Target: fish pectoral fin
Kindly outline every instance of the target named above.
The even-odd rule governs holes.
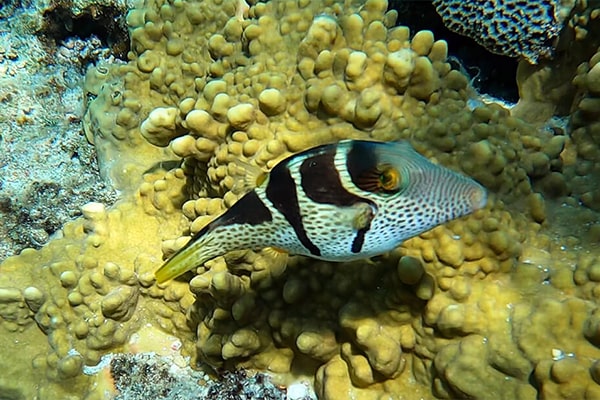
[[[232,162],[239,170],[240,168],[243,172],[243,179],[239,179],[235,184],[234,189],[240,190],[244,193],[250,192],[257,187],[261,186],[267,181],[268,177],[268,172],[266,172],[259,167],[238,159],[237,159]]]
[[[356,231],[361,230],[369,227],[372,221],[376,214],[377,210],[375,206],[371,204],[363,202],[360,202],[350,207],[354,210],[354,215],[352,221],[352,226]]]

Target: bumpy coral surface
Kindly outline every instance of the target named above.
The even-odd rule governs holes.
[[[28,250],[0,264],[0,346],[21,356],[1,359],[0,389],[14,397],[69,398],[102,398],[96,378],[81,375],[85,365],[95,365],[106,351],[174,351],[171,336],[179,338],[182,354],[192,356],[192,364],[224,368],[248,368],[272,372],[283,385],[299,375],[311,378],[321,399],[358,398],[594,398],[600,396],[600,312],[597,305],[600,255],[595,246],[600,236],[597,213],[579,202],[580,185],[597,180],[597,170],[584,153],[600,154],[594,141],[582,149],[559,127],[530,125],[500,106],[476,102],[465,77],[446,62],[446,44],[427,31],[415,32],[394,25],[396,15],[383,0],[354,4],[348,2],[288,0],[251,4],[230,0],[164,2],[153,0],[127,14],[132,40],[128,65],[98,66],[89,70],[85,90],[91,95],[85,120],[86,135],[96,146],[104,173],[122,190],[123,199],[110,210],[95,202],[83,207],[83,218],[64,227],[64,235],[39,251]],[[237,251],[217,257],[179,280],[156,286],[153,272],[194,233],[237,200],[243,192],[243,177],[236,159],[268,169],[281,158],[307,147],[344,138],[407,139],[422,153],[444,165],[472,176],[488,188],[492,197],[487,208],[413,238],[389,254],[359,262],[331,263],[293,256],[285,266],[275,262],[272,252]],[[591,60],[583,84],[593,100],[596,59]],[[16,385],[17,375],[38,385]]]
[[[585,65],[589,66],[589,62],[600,44],[600,3],[577,0],[561,34],[556,50],[556,57],[551,60],[545,60],[536,65],[532,65],[524,60],[519,63],[517,74],[517,81],[519,88],[519,101],[512,114],[526,120],[539,123],[544,121],[554,115],[563,116],[570,116],[576,126],[581,124],[575,120],[580,117],[573,111],[579,107],[579,102],[585,94],[585,85],[580,76]]]

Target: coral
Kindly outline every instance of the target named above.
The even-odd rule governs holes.
[[[117,393],[113,398],[117,400],[131,400],[151,398],[169,400],[192,398],[197,399],[213,399],[218,400],[241,399],[285,399],[284,393],[270,382],[268,377],[260,373],[250,376],[244,371],[227,372],[219,381],[212,381],[208,375],[200,371],[195,371],[188,367],[177,366],[177,361],[167,357],[159,357],[151,353],[144,353],[139,355],[121,354],[112,356],[110,362],[110,372]],[[303,400],[299,397],[294,398],[298,400]]]
[[[591,160],[596,160],[598,156],[597,152],[593,150],[596,144],[600,142],[600,131],[598,130],[600,121],[600,47],[597,52],[590,57],[589,61],[580,64],[573,82],[578,90],[576,109],[571,116],[571,123],[574,129],[573,136],[577,143],[578,147],[578,153],[582,154],[584,158]]]
[[[593,177],[598,175],[597,162],[600,156],[598,146],[600,139],[600,47],[597,52],[590,57],[589,61],[580,64],[573,82],[578,89],[578,93],[574,111],[571,115],[570,121],[573,131],[571,135],[584,164],[579,167],[590,171]],[[578,198],[588,207],[597,211],[600,210],[600,190],[595,179],[588,179],[580,174],[579,179],[583,180],[583,184],[579,185]]]
[[[469,3],[457,0],[434,0],[434,4],[438,13],[443,19],[446,26],[453,31],[470,37],[491,52],[512,57],[522,57],[535,65],[540,59],[551,58],[560,32],[574,2],[568,1],[549,0],[529,3],[512,0],[498,0],[476,3]]]
[[[111,51],[116,57],[123,58],[129,49],[129,40],[125,20],[122,16],[127,10],[127,0],[89,1],[66,0],[64,1],[52,1],[47,4],[43,1],[35,6],[43,8],[43,20],[39,22],[40,26],[36,29],[36,33],[47,41],[52,40],[59,42],[67,38],[76,36],[80,38],[85,38],[96,35]]]
[[[263,399],[269,400],[284,399],[283,394],[281,390],[273,386],[264,375],[260,374],[250,377],[243,371],[226,372],[223,382],[211,387],[207,394],[207,399],[234,399],[241,398],[250,400],[254,399],[258,400]]]
[[[127,47],[127,29],[121,16],[133,3],[129,0],[33,0],[29,1],[7,0],[0,10],[0,17],[11,20],[11,31],[21,35],[38,34],[44,42],[55,41],[57,45],[62,40],[77,36],[81,39],[86,39],[93,35],[100,37],[105,46],[112,48],[114,54],[121,54]],[[18,21],[15,21],[14,15],[19,15]]]
[[[583,148],[557,126],[550,130],[525,122],[500,105],[477,102],[465,76],[446,61],[447,45],[427,31],[411,34],[406,27],[394,26],[396,14],[383,0],[369,0],[359,7],[346,2],[287,0],[251,4],[246,13],[235,0],[164,2],[151,0],[126,16],[132,34],[128,64],[97,65],[87,71],[85,87],[88,99],[84,130],[97,149],[101,171],[121,189],[122,199],[109,210],[96,202],[82,207],[83,218],[66,225],[63,236],[37,251],[29,250],[0,264],[1,346],[19,351],[26,342],[34,360],[23,357],[3,367],[0,389],[23,397],[66,398],[66,392],[98,396],[93,379],[80,374],[110,351],[165,351],[165,339],[143,337],[148,331],[176,337],[192,365],[234,370],[244,368],[270,372],[284,385],[299,375],[313,379],[318,396],[323,399],[402,397],[478,398],[593,397],[597,392],[600,334],[597,301],[600,263],[590,244],[600,236],[597,213],[579,204],[580,189],[597,175]],[[211,260],[178,280],[157,285],[153,274],[164,259],[242,195],[244,185],[239,160],[267,170],[288,154],[341,138],[406,139],[432,160],[475,177],[492,192],[487,208],[415,237],[390,253],[368,260],[336,264],[292,256],[286,265],[276,262],[272,251],[235,251]],[[18,369],[23,377],[37,377],[38,386],[15,387],[13,377]],[[588,91],[596,62],[591,60],[581,79]]]
[[[136,331],[147,329],[154,318],[155,324],[173,330],[176,323],[180,334],[187,331],[184,317],[170,318],[171,309],[157,303],[158,309],[146,303],[147,291],[153,279],[153,261],[158,259],[159,242],[146,241],[134,242],[133,238],[142,238],[152,227],[149,219],[143,226],[136,223],[136,218],[146,213],[130,204],[124,204],[108,212],[101,203],[90,203],[82,208],[83,218],[64,227],[64,237],[54,241],[40,251],[24,250],[20,256],[7,259],[2,265],[3,289],[7,294],[2,305],[3,329],[17,333],[27,342],[42,332],[48,335],[45,348],[31,347],[28,351],[34,362],[22,367],[20,374],[27,376],[31,373],[49,377],[50,381],[72,381],[83,391],[86,380],[81,375],[84,365],[96,365],[107,349],[140,347],[133,344]],[[39,388],[41,398],[63,397],[73,389],[68,386],[62,387],[51,384]],[[113,242],[117,226],[128,226],[132,241]],[[171,288],[168,298],[181,300],[182,304],[191,303],[190,294]],[[21,269],[22,262],[32,265],[42,262],[44,267],[26,272]],[[34,396],[33,388],[21,387],[21,395],[28,398]],[[9,290],[7,284],[23,289]],[[157,350],[158,341],[154,341],[153,350]],[[162,225],[157,219],[155,229]],[[0,385],[10,384],[3,379]],[[5,278],[14,277],[10,283]]]
[[[0,102],[1,106],[0,121],[0,218],[0,259],[19,253],[24,247],[39,248],[68,221],[80,215],[79,207],[92,200],[113,204],[116,195],[106,183],[99,181],[96,154],[81,135],[80,121],[83,115],[82,98],[79,82],[83,77],[81,71],[83,59],[100,59],[112,61],[98,39],[92,38],[85,40],[72,38],[50,46],[44,45],[40,37],[30,34],[15,34],[27,21],[24,10],[17,9],[7,18],[0,18]]]
[[[227,371],[214,378],[204,371],[192,369],[189,365],[189,361],[175,351],[171,354],[161,355],[152,352],[108,354],[103,356],[99,364],[93,367],[84,367],[84,373],[92,377],[97,390],[87,398],[126,400],[136,400],[152,398],[161,400],[196,399],[224,400],[241,399],[276,399],[299,400],[315,400],[314,394],[304,381],[292,383],[287,390],[272,384],[269,376],[262,373],[250,373],[244,370]]]
[[[575,82],[576,76],[580,74],[579,67],[582,63],[587,63],[591,58],[600,44],[600,20],[599,16],[600,10],[598,4],[577,0],[560,36],[555,58],[551,60],[545,60],[536,65],[523,61],[519,63],[517,74],[517,82],[519,89],[519,101],[516,107],[511,111],[512,115],[534,123],[542,123],[553,115],[566,116],[571,115],[579,102],[581,81]]]
[[[510,113],[514,116],[538,123],[554,114],[563,115],[568,121],[571,140],[566,143],[568,147],[571,143],[579,157],[577,161],[571,157],[563,157],[565,165],[577,162],[577,166],[566,175],[567,179],[576,182],[573,186],[573,197],[582,202],[588,207],[598,210],[599,191],[594,177],[599,173],[593,161],[598,159],[598,100],[597,75],[598,51],[600,32],[600,8],[594,4],[578,3],[561,37],[561,41],[565,42],[561,53],[555,60],[544,62],[537,66],[520,64],[517,77],[520,89],[521,97],[518,104]]]

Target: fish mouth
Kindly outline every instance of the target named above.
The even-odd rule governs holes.
[[[487,191],[481,186],[477,184],[472,187],[469,191],[468,196],[469,202],[474,212],[475,211],[481,209],[485,207],[487,203]]]

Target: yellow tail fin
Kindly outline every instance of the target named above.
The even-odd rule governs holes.
[[[201,237],[193,237],[187,244],[169,259],[155,272],[155,276],[157,283],[163,283],[179,276],[192,269],[201,265],[213,256],[207,253],[208,248],[205,240],[197,240]]]

